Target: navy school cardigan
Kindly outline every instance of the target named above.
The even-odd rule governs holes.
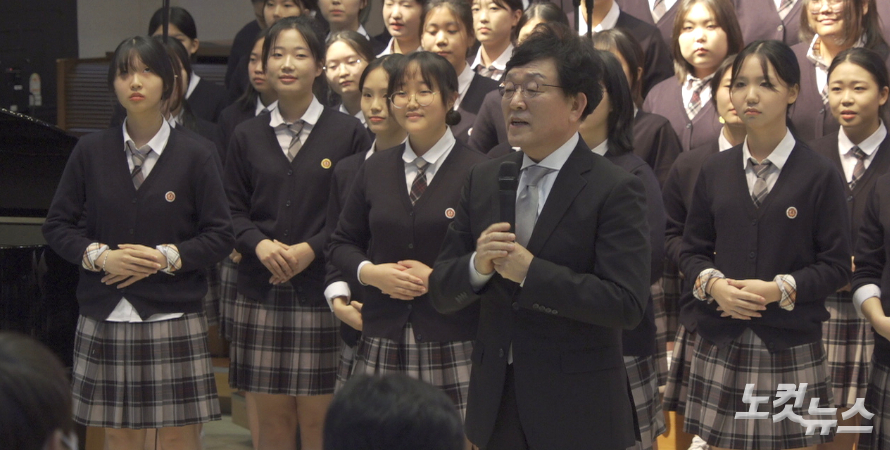
[[[887,263],[890,252],[890,208],[890,174],[885,174],[878,178],[869,196],[858,238],[855,254],[856,270],[853,274],[852,285],[853,292],[865,285],[874,284],[882,288],[881,303],[885,313],[890,311],[890,296],[887,292],[890,287],[890,267]],[[875,346],[874,351],[874,361],[890,367],[890,342],[878,333],[874,333]]]
[[[247,120],[236,127],[229,146],[225,171],[225,187],[231,209],[236,240],[235,247],[242,255],[242,260],[238,266],[238,290],[250,300],[263,301],[273,286],[268,282],[271,274],[256,256],[255,250],[258,243],[265,239],[276,239],[288,245],[307,242],[315,253],[315,259],[305,270],[290,279],[302,306],[326,306],[324,295],[325,264],[323,252],[329,233],[325,227],[328,198],[335,165],[341,160],[353,154],[367,150],[371,144],[368,133],[358,120],[326,107],[293,162],[288,161],[269,122],[271,116],[264,114]]]
[[[824,306],[825,298],[847,284],[851,275],[849,231],[850,227],[842,179],[830,162],[798,141],[792,151],[776,183],[759,209],[755,208],[750,196],[743,165],[741,145],[709,157],[701,169],[686,222],[680,256],[680,270],[687,275],[682,303],[681,322],[691,330],[697,330],[702,337],[723,348],[749,327],[763,340],[770,352],[821,340],[822,322],[830,317]],[[706,268],[717,268],[728,278],[771,280],[778,274],[792,274],[797,284],[796,304],[792,311],[783,310],[777,304],[769,304],[761,317],[746,321],[720,317],[716,301],[706,302],[691,298],[692,285],[699,274]]]
[[[196,312],[201,310],[201,301],[207,289],[204,269],[225,258],[233,244],[232,224],[219,172],[216,150],[210,142],[174,128],[163,152],[139,190],[135,189],[130,176],[121,127],[114,127],[81,138],[69,159],[52,202],[43,230],[47,243],[63,258],[81,268],[77,292],[81,315],[104,321],[124,295],[144,319],[159,313]],[[173,276],[160,272],[121,290],[100,282],[105,273],[87,271],[81,267],[84,251],[93,242],[108,244],[112,250],[125,243],[139,244],[154,248],[161,244],[176,244],[181,256],[182,266]]]

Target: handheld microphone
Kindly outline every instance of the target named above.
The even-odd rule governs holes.
[[[515,232],[515,207],[517,192],[519,181],[519,165],[511,161],[506,161],[500,164],[498,177],[499,191],[500,217],[500,221],[510,223],[511,230]]]

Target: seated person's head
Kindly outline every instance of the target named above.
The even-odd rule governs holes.
[[[58,358],[40,343],[26,336],[14,333],[0,332],[0,444],[4,448],[22,450],[73,450],[77,448],[75,436],[72,432],[73,425],[70,386],[65,370]]]
[[[324,432],[324,450],[463,450],[465,441],[461,418],[454,404],[443,392],[432,386],[404,375],[389,375],[381,377],[359,375],[352,378],[334,398],[327,413]]]

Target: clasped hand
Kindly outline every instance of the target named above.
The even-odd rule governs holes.
[[[418,260],[404,260],[397,263],[367,264],[362,266],[360,276],[363,283],[376,287],[384,294],[399,300],[411,300],[428,292],[429,282],[429,276],[433,269]]]
[[[120,244],[117,250],[107,250],[98,256],[97,261],[102,263],[106,274],[100,281],[107,285],[118,284],[117,288],[122,289],[167,267],[167,259],[159,250],[138,244]]]
[[[718,310],[722,312],[721,317],[729,317],[741,320],[748,320],[761,317],[760,311],[765,310],[767,304],[779,301],[782,295],[775,282],[752,279],[745,280],[717,279],[711,283],[710,294],[719,305]]]
[[[315,258],[315,254],[311,247],[305,242],[292,245],[288,245],[276,240],[264,239],[257,245],[255,250],[257,256],[260,261],[272,274],[269,280],[270,283],[276,285],[286,282],[296,275],[302,272]]]
[[[483,231],[477,241],[474,265],[478,273],[487,275],[495,271],[505,278],[520,284],[525,278],[531,261],[534,257],[527,249],[515,241],[515,234],[510,232],[510,224],[505,222],[493,224]]]

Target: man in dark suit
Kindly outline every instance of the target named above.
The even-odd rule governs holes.
[[[602,64],[591,48],[565,26],[553,23],[544,25],[517,47],[506,69],[502,102],[510,144],[522,150],[473,168],[430,279],[430,296],[438,311],[454,312],[480,301],[480,319],[474,351],[465,427],[470,440],[483,449],[625,449],[635,443],[635,426],[621,350],[621,329],[631,329],[640,322],[649,293],[649,250],[644,188],[639,179],[590,151],[578,134],[579,124],[601,100]],[[498,181],[499,165],[510,160],[522,168],[517,192],[515,233],[499,218]]]

